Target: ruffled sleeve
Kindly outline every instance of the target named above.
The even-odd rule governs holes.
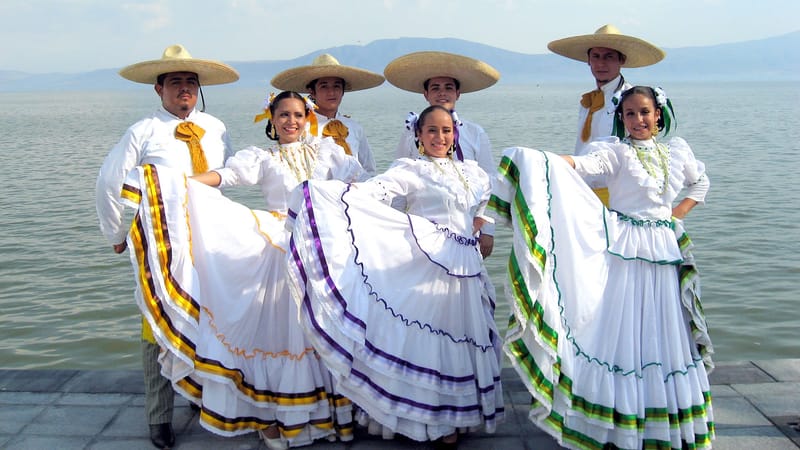
[[[390,167],[384,173],[377,175],[362,183],[358,183],[357,187],[368,193],[377,200],[387,204],[391,204],[393,199],[404,197],[412,190],[414,182],[417,178],[410,176],[415,160],[408,158],[401,158],[394,161]]]
[[[347,155],[342,147],[335,143],[332,138],[327,137],[322,139],[314,138],[312,145],[319,145],[318,156],[321,164],[330,171],[330,179],[336,179],[348,183],[358,181],[367,176],[357,158],[351,155]]]
[[[598,141],[592,142],[586,146],[588,153],[583,156],[572,156],[575,163],[575,169],[580,176],[585,179],[590,178],[596,179],[601,178],[609,178],[615,175],[620,165],[618,154],[619,148],[624,146],[617,138],[613,138],[606,141]]]
[[[700,203],[704,203],[705,197],[710,187],[710,181],[706,173],[704,163],[696,159],[693,152],[687,142],[683,138],[675,137],[668,141],[667,145],[670,149],[673,176],[669,186],[677,193],[686,188],[685,197],[690,198]]]
[[[227,160],[224,168],[214,170],[220,175],[221,182],[219,187],[223,188],[232,186],[243,185],[253,185],[260,184],[262,178],[263,170],[262,166],[269,154],[266,151],[254,146],[252,146],[239,151]]]

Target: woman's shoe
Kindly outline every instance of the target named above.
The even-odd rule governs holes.
[[[288,449],[288,444],[282,440],[280,436],[275,438],[271,438],[267,437],[267,434],[265,430],[258,430],[259,435],[266,445],[268,449],[275,450],[284,450]]]

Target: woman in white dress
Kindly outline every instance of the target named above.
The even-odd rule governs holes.
[[[494,292],[477,245],[477,232],[488,217],[483,214],[490,195],[490,177],[473,161],[458,161],[452,158],[453,122],[450,113],[439,105],[423,110],[416,127],[421,150],[417,159],[400,158],[384,173],[359,184],[309,181],[296,190],[290,203],[290,216],[295,214],[289,266],[295,297],[301,307],[301,324],[335,378],[338,389],[358,406],[372,422],[382,425],[386,435],[397,432],[418,441],[437,440],[454,445],[458,429],[484,426],[491,433],[504,414],[499,361],[500,353],[498,335],[493,317],[495,305]],[[389,206],[394,197],[405,197],[407,214]]]
[[[712,349],[700,301],[699,279],[690,250],[692,246],[683,229],[682,220],[695,205],[704,201],[709,185],[704,166],[681,137],[661,143],[655,135],[669,123],[671,108],[661,90],[637,86],[623,93],[617,112],[627,132],[626,138],[593,143],[590,155],[565,157],[521,147],[505,149],[491,204],[501,218],[512,224],[514,235],[506,292],[515,312],[503,347],[534,398],[530,413],[531,420],[556,438],[561,445],[575,449],[710,448],[714,427],[708,378]],[[580,177],[603,176],[610,190],[610,209],[605,208]]]
[[[162,167],[145,166],[127,180],[128,200],[140,209],[134,233],[137,277],[147,294],[142,307],[163,349],[161,368],[183,395],[201,407],[200,422],[205,428],[222,435],[235,435],[258,430],[270,449],[305,445],[320,437],[352,439],[352,408],[349,400],[333,393],[332,379],[299,326],[297,308],[288,290],[286,259],[289,235],[285,227],[288,195],[295,186],[308,179],[337,179],[350,182],[360,178],[361,166],[329,138],[322,139],[306,135],[306,120],[313,115],[313,105],[296,92],[285,91],[270,100],[262,116],[268,118],[267,135],[279,142],[266,149],[251,146],[230,157],[223,168],[188,179]],[[260,185],[267,211],[253,210],[227,199],[210,186]]]

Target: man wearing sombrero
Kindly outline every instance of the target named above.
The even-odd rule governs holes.
[[[239,74],[231,67],[221,62],[193,58],[182,45],[172,45],[165,49],[161,58],[142,62],[125,67],[119,72],[122,77],[138,83],[152,84],[161,101],[161,107],[152,114],[132,125],[106,157],[98,175],[96,186],[96,206],[101,230],[113,247],[114,253],[123,253],[127,247],[126,238],[129,228],[123,221],[121,191],[128,172],[138,165],[156,164],[180,170],[190,175],[222,167],[225,159],[232,151],[225,125],[215,117],[195,109],[201,85],[227,84],[238,80]],[[160,350],[149,322],[142,318],[142,349],[145,389],[145,410],[150,428],[150,439],[157,448],[168,448],[174,446],[175,436],[171,425],[174,397],[171,381],[162,376],[158,360]],[[140,308],[147,308],[141,290],[137,288],[136,297]]]
[[[330,136],[345,149],[346,153],[356,156],[366,174],[370,176],[375,175],[376,167],[374,157],[362,127],[348,115],[343,114],[338,110],[345,92],[363,90],[379,86],[385,81],[382,75],[363,69],[342,65],[331,54],[322,54],[315,58],[310,65],[288,69],[274,76],[270,83],[277,89],[293,91],[300,93],[309,93],[317,106],[316,113],[318,121],[316,130],[312,129],[318,137]]]
[[[652,65],[662,60],[665,55],[664,51],[646,41],[635,37],[624,35],[614,26],[609,24],[597,29],[594,34],[574,36],[553,41],[548,44],[548,48],[555,53],[579,61],[588,63],[596,84],[596,89],[583,95],[580,104],[578,132],[575,150],[576,155],[582,155],[586,144],[597,138],[613,135],[614,111],[616,107],[612,100],[615,94],[632,87],[621,74],[621,67],[632,68]]]
[[[455,111],[457,101],[462,93],[474,92],[493,86],[499,79],[501,74],[494,68],[485,62],[464,56],[445,52],[424,51],[409,54],[399,57],[390,62],[384,70],[384,75],[391,84],[406,91],[422,93],[430,105],[440,105],[452,112],[455,126],[453,158],[475,160],[482,169],[491,177],[497,171],[488,135],[480,125],[459,118]],[[413,127],[408,124],[401,137],[396,150],[396,158],[415,158],[419,155]],[[493,248],[494,224],[487,223],[481,228],[480,249],[483,256],[488,258]]]

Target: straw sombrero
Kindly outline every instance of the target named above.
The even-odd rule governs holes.
[[[155,84],[159,75],[174,72],[192,72],[197,74],[201,85],[213,85],[229,83],[239,80],[239,73],[230,66],[221,62],[194,58],[189,53],[182,45],[176,44],[166,48],[163,53],[161,59],[145,61],[127,66],[119,71],[120,75],[129,80],[140,83]]]
[[[641,39],[630,36],[624,35],[613,25],[605,25],[597,30],[594,34],[569,37],[553,41],[548,44],[548,48],[555,53],[573,59],[584,62],[588,62],[588,52],[590,48],[603,47],[617,50],[626,56],[626,60],[623,66],[631,68],[649,66],[661,61],[665,56],[665,52],[652,44]]]
[[[288,69],[274,76],[271,83],[275,88],[303,93],[308,92],[308,84],[317,79],[327,77],[335,77],[343,79],[345,83],[344,91],[355,91],[372,88],[378,86],[384,82],[384,77],[379,74],[366,70],[340,64],[338,60],[329,54],[323,54],[316,57],[310,65]]]
[[[399,57],[390,62],[384,70],[384,75],[389,82],[400,89],[418,93],[424,93],[424,82],[434,77],[447,77],[457,79],[460,84],[460,93],[466,93],[481,90],[494,85],[500,78],[499,72],[487,63],[471,58],[451,53],[432,51],[422,51],[413,53]]]

